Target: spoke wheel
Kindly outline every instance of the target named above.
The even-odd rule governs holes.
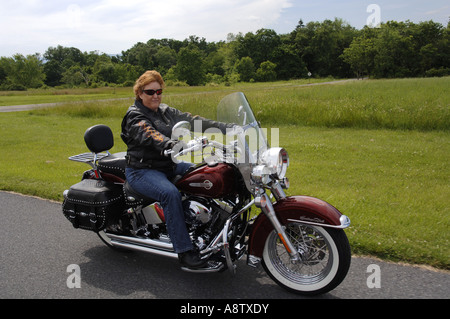
[[[272,279],[284,288],[297,293],[307,295],[313,295],[327,292],[333,289],[342,282],[346,275],[350,265],[351,256],[348,240],[343,230],[332,229],[297,223],[291,223],[286,226],[285,232],[301,257],[301,261],[297,263],[292,263],[290,256],[275,231],[270,234],[266,241],[263,254],[263,267]]]

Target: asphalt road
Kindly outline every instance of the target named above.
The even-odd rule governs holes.
[[[192,274],[181,271],[176,260],[137,252],[127,253],[118,253],[105,246],[95,234],[87,231],[74,229],[61,213],[61,204],[32,197],[5,192],[0,192],[0,232],[1,254],[0,279],[0,298],[54,299],[67,298],[103,298],[188,299],[192,302],[196,299],[300,299],[305,298],[290,293],[277,286],[265,273],[263,269],[255,269],[246,265],[245,258],[239,262],[235,276],[228,272],[209,274]],[[450,273],[415,267],[383,262],[375,259],[363,258],[353,258],[349,273],[341,285],[331,292],[319,297],[330,299],[338,298],[391,299],[405,298],[434,299],[448,299],[450,295]],[[80,280],[74,279],[75,272],[68,265],[78,265]]]

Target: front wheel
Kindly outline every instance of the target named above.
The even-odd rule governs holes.
[[[339,285],[345,277],[350,266],[351,258],[350,246],[344,231],[339,229],[325,228],[319,226],[307,225],[299,223],[288,223],[286,227],[285,231],[290,240],[301,256],[301,261],[294,264],[277,234],[274,230],[268,237],[265,244],[262,263],[265,270],[272,279],[279,285],[288,290],[299,294],[308,295],[315,295],[325,293],[333,289]]]

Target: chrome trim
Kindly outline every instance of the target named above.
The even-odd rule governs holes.
[[[252,200],[239,211],[238,214],[239,215],[243,213],[253,206],[255,204],[255,200],[254,199]]]
[[[159,255],[173,258],[178,259],[178,254],[174,252],[167,251],[149,247],[137,245],[130,243],[120,242],[113,240],[111,240],[111,244],[116,247],[119,247],[132,250]]]
[[[271,202],[266,193],[263,193],[260,197],[265,199],[259,202],[263,203],[260,208],[264,213],[270,221],[274,227],[280,239],[284,240],[286,250],[289,254],[292,263],[297,263],[301,261],[301,258],[297,250],[288,237],[285,232],[283,227],[280,222],[276,216],[275,211]]]
[[[208,247],[201,251],[200,252],[201,255],[203,255],[215,253],[222,249],[223,245],[224,245],[222,241],[221,243],[221,239],[223,238],[223,234],[224,230],[223,228],[220,232],[213,240],[208,246]]]
[[[108,233],[105,233],[107,237],[111,239],[111,243],[113,246],[116,245],[124,244],[151,249],[155,249],[172,253],[175,253],[173,249],[173,245],[167,241],[148,239],[141,238],[131,237],[116,235]]]
[[[196,273],[212,273],[221,271],[225,266],[224,265],[222,262],[210,262],[212,261],[208,262],[208,266],[207,268],[203,268],[193,269],[186,267],[181,267],[182,270],[187,272]]]
[[[278,201],[287,197],[279,181],[274,181],[271,186],[271,191],[277,201]]]
[[[96,169],[96,162],[101,159],[110,155],[112,155],[108,152],[104,153],[84,153],[72,156],[69,157],[69,160],[79,162],[85,163],[89,164],[92,168]]]
[[[229,226],[231,222],[231,219],[228,219],[226,222],[224,227],[222,231],[222,236],[223,248],[226,260],[227,265],[229,270],[233,273],[235,273],[235,268],[236,268],[232,261],[231,256],[229,251],[228,232]]]
[[[284,148],[277,147],[273,147],[263,152],[262,156],[262,160],[269,170],[271,174],[273,174],[277,179],[281,179],[285,177],[287,169],[289,166],[289,156],[287,152]]]
[[[247,261],[247,265],[255,268],[259,265],[262,259],[262,258],[252,255],[248,255]]]
[[[346,215],[342,215],[340,218],[340,225],[332,225],[321,223],[314,222],[302,220],[292,219],[287,219],[287,221],[295,222],[300,223],[312,225],[325,227],[339,229],[344,229],[350,226],[350,220]]]

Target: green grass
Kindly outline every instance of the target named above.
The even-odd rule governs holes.
[[[67,89],[55,89],[51,88],[45,89],[30,89],[26,91],[0,91],[0,107],[5,106],[52,103],[77,102],[83,102],[97,100],[127,98],[134,98],[133,87],[103,87],[92,89],[83,88]],[[330,78],[324,78],[322,79],[284,81],[266,83],[239,83],[233,86],[217,85],[213,85],[194,87],[167,87],[164,94],[169,95],[201,93],[208,92],[229,92],[233,90],[258,90],[261,88],[271,87],[275,88],[282,87],[289,87],[313,83],[319,83],[334,80]]]
[[[430,265],[450,270],[449,232],[450,156],[450,136],[448,130],[449,93],[444,88],[450,78],[435,79],[418,79],[363,81],[342,84],[308,87],[279,83],[275,89],[274,84],[212,89],[206,93],[197,88],[180,88],[164,97],[167,103],[193,113],[213,118],[215,107],[221,98],[231,91],[240,89],[245,92],[263,127],[280,127],[280,144],[289,151],[291,163],[288,173],[291,183],[288,193],[314,196],[328,201],[351,218],[352,226],[346,231],[354,253],[374,255],[391,260]],[[0,158],[0,189],[29,194],[61,201],[64,189],[79,181],[83,171],[89,168],[86,164],[71,162],[66,157],[87,151],[82,137],[87,127],[101,123],[111,126],[115,136],[114,152],[124,151],[126,147],[120,139],[120,121],[130,103],[126,101],[92,102],[74,103],[50,109],[15,113],[0,113],[0,146],[4,155]],[[346,105],[366,105],[379,94],[384,97],[374,101],[373,108],[363,107],[381,118],[383,113],[374,109],[394,113],[376,124],[364,124],[359,120],[351,120],[339,125],[327,122],[338,109],[343,113]],[[326,121],[307,121],[302,113],[308,111],[312,119],[315,115],[314,109],[325,117]],[[405,109],[405,118],[395,114],[395,108]],[[426,118],[418,118],[420,103],[424,104],[422,113]],[[365,118],[349,114],[348,118]]]
[[[264,94],[260,92],[251,92],[247,95],[252,102],[252,106],[260,121],[270,123],[271,125],[282,124],[333,127],[350,127],[368,129],[378,129],[382,128],[393,129],[420,130],[450,130],[450,124],[450,77],[445,78],[355,81],[348,83],[341,83],[333,85],[277,89]]]
[[[331,203],[351,218],[352,226],[347,231],[353,251],[360,254],[374,255],[392,260],[428,264],[449,269],[450,264],[449,233],[450,219],[449,199],[450,189],[449,179],[450,165],[448,160],[450,152],[450,135],[444,132],[432,132],[344,129],[328,129],[297,127],[283,127],[281,131],[283,140],[292,160],[288,175],[293,186],[288,194],[304,194],[321,198]]]
[[[3,106],[21,105],[51,103],[59,103],[77,101],[97,100],[119,98],[125,98],[133,96],[131,88],[106,88],[90,89],[31,89],[27,91],[0,91],[0,108]]]
[[[164,95],[164,102],[174,107],[210,118],[215,118],[215,107],[221,98],[233,91],[242,91],[246,94],[259,121],[268,126],[288,125],[322,127],[348,127],[366,129],[384,129],[429,131],[438,130],[450,130],[450,77],[440,78],[390,80],[378,80],[343,82],[331,85],[304,86],[305,81],[247,84],[240,84],[235,86],[168,88]],[[127,107],[132,101],[117,100],[89,102],[89,98],[83,95],[83,99],[48,110],[33,111],[33,114],[43,114],[52,113],[88,117],[122,117]]]

